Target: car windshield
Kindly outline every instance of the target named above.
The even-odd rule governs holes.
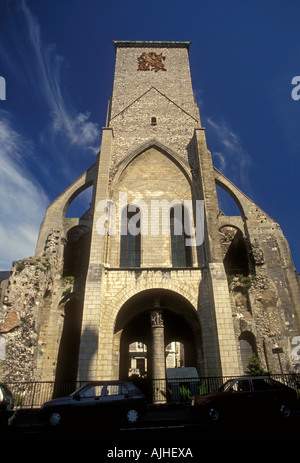
[[[233,379],[230,379],[226,381],[218,390],[218,392],[225,392],[232,383],[233,381]]]
[[[11,396],[12,394],[8,388],[3,384],[1,384],[0,387],[1,391],[2,389],[3,394],[7,396]]]

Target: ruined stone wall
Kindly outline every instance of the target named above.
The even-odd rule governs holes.
[[[57,277],[58,266],[57,247],[60,237],[60,230],[54,230],[48,238],[43,256],[26,258],[13,264],[12,273],[9,279],[8,286],[3,298],[3,302],[0,314],[0,334],[5,340],[5,357],[0,363],[1,379],[9,381],[33,380],[36,375],[37,360],[40,353],[38,343],[41,325],[41,314],[48,295],[52,290],[53,282]]]
[[[13,265],[13,272],[9,282],[9,286],[4,298],[1,315],[0,335],[5,339],[5,359],[0,360],[1,381],[22,380],[32,380],[37,352],[38,329],[37,324],[38,311],[49,284],[48,269],[41,263],[34,260],[26,259]]]
[[[294,337],[298,335],[299,331],[297,320],[297,307],[294,303],[294,295],[286,276],[295,274],[287,243],[279,226],[275,222],[256,206],[250,206],[251,213],[247,214],[246,227],[242,217],[233,217],[220,216],[220,223],[225,224],[220,227],[220,239],[223,258],[225,263],[231,247],[236,245],[236,237],[239,233],[240,238],[244,241],[249,267],[240,269],[228,268],[228,281],[231,299],[235,331],[240,357],[240,369],[245,372],[245,365],[242,365],[241,354],[241,340],[252,339],[253,345],[253,352],[258,355],[264,368],[274,373],[280,372],[280,367],[277,356],[272,351],[277,346],[282,348],[281,360],[284,371],[288,372],[299,369],[299,364],[292,356],[292,345]]]
[[[277,356],[273,354],[273,349],[277,346],[282,347],[283,351],[281,358],[283,368],[285,372],[291,372],[298,369],[298,363],[293,361],[292,355],[292,341],[297,332],[295,329],[291,331],[287,326],[286,320],[284,315],[282,299],[278,287],[283,286],[285,282],[278,277],[274,279],[270,278],[266,276],[258,275],[252,275],[248,277],[234,276],[229,279],[229,284],[236,337],[237,341],[247,333],[252,334],[255,341],[255,349],[253,353],[257,354],[260,359],[262,364],[265,369],[274,373],[280,373],[280,367]],[[241,369],[243,372],[243,367],[241,363]]]
[[[65,231],[56,229],[49,234],[46,241],[43,254],[38,257],[26,258],[13,264],[12,271],[4,297],[0,313],[0,335],[5,345],[5,354],[0,360],[0,373],[2,381],[54,380],[57,373],[58,359],[62,336],[65,327],[66,309],[75,304],[81,306],[83,297],[89,246],[89,240],[88,235],[83,243],[80,256],[77,245],[77,253],[80,257],[78,271],[73,275],[64,275],[64,250],[67,244]],[[66,231],[78,221],[66,220]]]

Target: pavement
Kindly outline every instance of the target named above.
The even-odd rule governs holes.
[[[190,446],[195,456],[199,450],[200,457],[204,445],[227,444],[265,444],[288,445],[298,444],[299,438],[300,409],[289,420],[275,420],[258,416],[252,420],[244,419],[238,420],[230,419],[220,423],[211,423],[207,421],[200,422],[193,420],[188,407],[179,404],[171,405],[149,406],[146,414],[137,425],[116,429],[112,433],[109,427],[99,428],[96,424],[93,428],[85,426],[81,427],[57,429],[48,427],[39,420],[39,410],[32,410],[18,409],[9,420],[9,426],[1,430],[2,442],[15,444],[30,443],[46,443],[51,445],[57,443],[70,443],[74,446],[81,444],[97,444],[104,457],[109,450],[122,445],[126,448],[139,449],[146,446],[145,455],[149,446],[158,448],[171,447]],[[108,463],[113,460],[107,459]],[[143,459],[142,463],[147,460]]]

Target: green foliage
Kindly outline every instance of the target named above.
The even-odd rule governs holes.
[[[70,281],[68,282],[73,282],[74,280],[74,276],[63,276],[62,275],[61,280]]]
[[[269,375],[272,373],[271,372],[264,369],[261,364],[260,360],[255,353],[250,358],[248,365],[247,364],[248,369],[246,372],[248,375],[253,376],[265,375]]]
[[[16,270],[17,272],[21,272],[24,269],[25,265],[24,261],[22,260],[18,262],[17,262],[16,266]]]
[[[231,274],[227,276],[228,283],[229,287],[230,285],[236,277],[237,278],[244,289],[249,290],[252,284],[252,281],[254,277],[254,275],[247,275],[247,276],[240,274]]]
[[[51,263],[50,263],[48,258],[44,258],[42,261],[40,258],[31,257],[18,261],[16,264],[16,271],[20,273],[25,267],[27,263],[27,265],[33,265],[39,270],[43,272],[47,272],[46,271],[51,269]]]
[[[51,268],[51,264],[47,258],[42,262],[42,264],[45,268],[47,270]]]
[[[71,293],[72,292],[72,288],[71,287],[67,287],[65,291],[63,291],[62,295],[63,297]]]
[[[191,393],[189,388],[183,385],[181,386],[180,387],[180,396],[181,400],[185,402],[191,399]]]
[[[199,387],[199,394],[202,395],[207,393],[207,388],[205,384],[203,382]]]

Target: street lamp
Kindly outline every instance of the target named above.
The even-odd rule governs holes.
[[[284,379],[282,365],[281,361],[280,354],[283,353],[283,348],[278,346],[277,343],[272,350],[273,354],[277,354],[278,358],[278,360],[279,364],[282,377],[283,381]]]

